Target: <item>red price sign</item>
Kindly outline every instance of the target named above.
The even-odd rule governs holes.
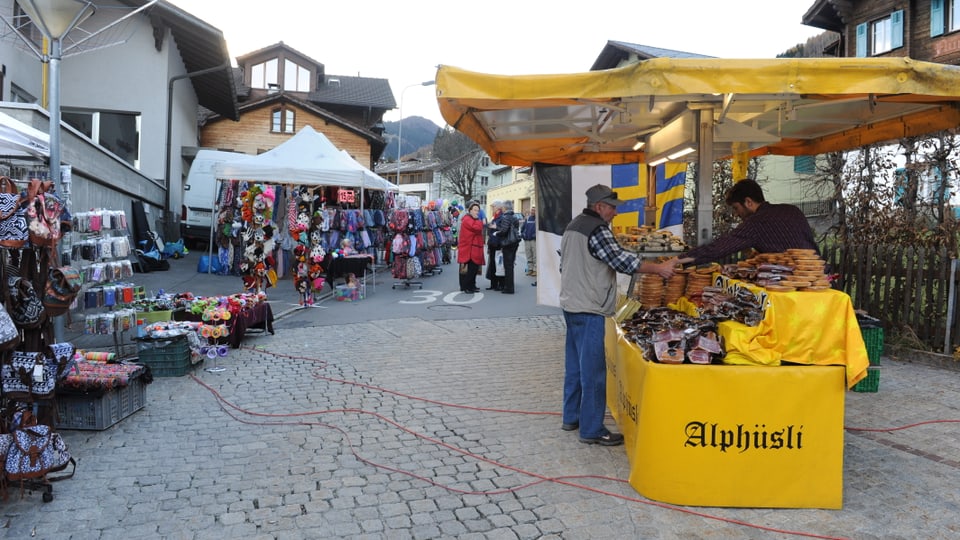
[[[338,202],[344,203],[355,203],[355,191],[353,190],[340,189],[338,192]]]

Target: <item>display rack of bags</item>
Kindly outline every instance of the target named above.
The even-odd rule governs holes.
[[[64,469],[71,463],[75,465],[58,433],[54,431],[56,417],[54,409],[57,384],[71,371],[75,358],[74,344],[55,342],[52,319],[68,312],[80,289],[79,273],[60,260],[58,246],[62,238],[61,233],[70,228],[70,213],[50,183],[32,179],[19,185],[8,177],[0,177],[0,320],[0,457],[4,481],[0,485],[42,490],[44,503],[53,499],[50,481],[61,478],[50,474]]]

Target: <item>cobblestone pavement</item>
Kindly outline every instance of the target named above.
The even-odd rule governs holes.
[[[623,447],[606,448],[579,443],[575,434],[559,430],[564,326],[561,317],[552,316],[428,322],[414,318],[335,326],[297,328],[246,339],[247,349],[232,351],[221,363],[226,372],[195,371],[195,377],[159,378],[147,387],[147,407],[105,431],[63,431],[64,437],[79,464],[74,478],[54,484],[54,501],[42,504],[39,493],[11,486],[8,501],[0,503],[0,536],[22,539],[427,538],[581,538],[720,539],[787,538],[800,533],[817,537],[878,538],[956,538],[960,533],[960,439],[956,423],[923,423],[960,418],[958,372],[924,364],[884,359],[879,393],[847,393],[847,428],[909,428],[893,431],[847,430],[845,437],[843,510],[674,507],[645,499],[625,483],[629,467]]]

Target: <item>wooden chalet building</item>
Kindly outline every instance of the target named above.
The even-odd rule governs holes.
[[[816,0],[801,19],[805,25],[839,33],[839,38],[834,47],[834,55],[842,57],[908,57],[919,60],[960,66],[960,0]]]
[[[387,79],[327,74],[323,64],[280,42],[237,58],[236,80],[239,121],[234,121],[217,114],[203,111],[201,122],[200,146],[204,148],[237,151],[249,154],[263,153],[283,143],[304,126],[309,125],[326,136],[338,148],[345,150],[361,164],[372,169],[385,147],[382,119],[385,112],[397,106]]]

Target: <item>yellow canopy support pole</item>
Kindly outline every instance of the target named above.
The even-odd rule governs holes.
[[[639,169],[646,177],[646,204],[644,208],[644,225],[648,225],[656,227],[657,201],[656,174],[656,167],[649,166],[645,163],[641,163]]]
[[[734,154],[731,159],[732,178],[735,183],[748,177],[749,148],[744,142],[734,142],[733,145]]]
[[[49,62],[45,61],[41,63],[41,106],[44,108],[49,110]],[[42,41],[42,54],[45,59],[50,52],[49,47],[49,42],[47,38],[43,36]]]

